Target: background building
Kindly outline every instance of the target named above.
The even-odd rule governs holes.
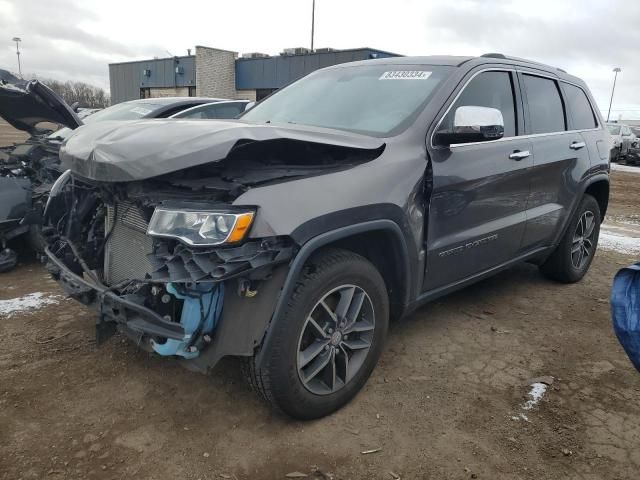
[[[201,46],[196,46],[194,55],[109,64],[111,99],[113,104],[140,98],[150,98],[168,96],[200,96],[235,99],[260,100],[274,91],[303,76],[317,69],[337,64],[361,60],[398,56],[397,54],[369,48],[350,49],[346,50],[318,49],[312,52],[304,48],[286,49],[278,57],[257,53],[244,54],[241,59],[236,52]]]

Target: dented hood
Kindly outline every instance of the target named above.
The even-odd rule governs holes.
[[[63,167],[71,169],[76,174],[92,180],[110,182],[123,182],[141,180],[224,159],[234,147],[251,142],[259,142],[283,139],[368,150],[376,150],[384,145],[383,140],[358,134],[322,128],[294,125],[253,124],[241,121],[156,119],[131,122],[98,122],[81,127],[63,145],[60,154]]]
[[[41,132],[35,126],[42,122],[49,122],[59,124],[74,129],[83,123],[72,109],[50,88],[36,80],[27,81],[18,79],[5,70],[0,70],[0,116],[16,128],[28,132],[31,136]]]

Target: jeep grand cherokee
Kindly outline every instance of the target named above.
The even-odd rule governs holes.
[[[68,294],[97,310],[97,341],[102,342],[118,329],[148,350],[181,358],[190,368],[207,371],[224,356],[243,357],[249,382],[271,405],[298,419],[323,417],[348,402],[364,386],[382,350],[389,321],[404,316],[424,303],[523,261],[537,263],[544,275],[561,282],[576,282],[585,275],[593,259],[609,193],[609,142],[603,121],[585,83],[561,70],[495,53],[479,57],[388,58],[340,65],[316,71],[279,91],[234,121],[140,121],[119,126],[104,122],[83,126],[62,146],[61,158],[69,170],[56,183],[47,208],[49,269]]]

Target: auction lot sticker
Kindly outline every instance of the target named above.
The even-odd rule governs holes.
[[[426,71],[387,71],[382,74],[379,78],[379,80],[425,80],[429,78],[432,72]]]

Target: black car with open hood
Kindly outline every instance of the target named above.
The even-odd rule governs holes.
[[[56,93],[38,80],[21,80],[4,70],[0,70],[0,116],[15,128],[28,132],[31,136],[46,132],[38,128],[38,124],[47,122],[74,129],[82,125],[82,121],[69,105]]]
[[[37,80],[21,80],[5,70],[0,70],[0,116],[12,126],[32,136],[23,144],[0,148],[0,197],[2,206],[0,208],[0,272],[10,270],[17,262],[17,254],[8,247],[8,242],[23,235],[31,233],[28,237],[35,248],[41,248],[37,231],[40,217],[38,213],[43,208],[42,196],[59,175],[57,154],[60,142],[49,142],[46,137],[50,130],[38,126],[42,124],[58,125],[74,129],[83,124],[78,115],[51,89]]]
[[[0,147],[0,190],[5,208],[0,209],[0,271],[10,270],[17,262],[17,254],[6,246],[11,240],[26,234],[31,248],[37,252],[42,252],[43,246],[40,233],[41,214],[52,185],[65,169],[60,164],[59,151],[61,146],[77,128],[87,123],[98,123],[103,121],[113,123],[136,120],[142,118],[165,118],[192,107],[212,103],[215,99],[196,97],[178,97],[136,100],[115,105],[102,110],[92,109],[73,109],[51,89],[37,80],[26,81],[18,78],[5,70],[0,70],[0,116],[15,128],[28,132],[31,136],[25,142],[8,147]],[[57,129],[51,134],[51,128]]]

